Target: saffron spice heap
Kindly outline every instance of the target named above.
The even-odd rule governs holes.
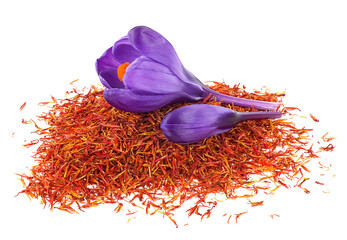
[[[281,107],[282,119],[266,119],[241,122],[230,131],[209,138],[194,144],[180,145],[169,142],[160,129],[161,120],[166,114],[179,107],[191,104],[179,104],[168,106],[152,112],[144,113],[131,113],[118,110],[107,103],[103,97],[103,89],[93,86],[86,90],[75,90],[67,92],[67,98],[60,100],[53,98],[49,112],[41,114],[39,120],[44,121],[47,127],[41,128],[39,123],[32,121],[40,138],[29,142],[24,146],[39,144],[34,157],[38,164],[31,168],[31,175],[19,174],[24,185],[22,192],[32,198],[40,198],[44,205],[66,211],[73,212],[105,203],[115,203],[115,211],[120,211],[125,204],[137,205],[145,210],[148,214],[161,213],[170,218],[175,224],[174,211],[190,199],[196,200],[195,204],[187,210],[187,215],[198,214],[201,218],[209,217],[217,202],[210,196],[216,194],[222,194],[227,198],[252,197],[261,192],[269,193],[281,186],[287,187],[292,183],[301,188],[305,180],[303,173],[307,170],[305,164],[318,156],[319,152],[314,152],[311,144],[310,129],[298,128],[286,117],[295,115],[289,112],[296,108]],[[238,85],[231,87],[223,83],[214,82],[210,88],[220,93],[242,98],[274,102],[278,101],[285,95],[266,92],[248,92]],[[236,111],[256,111],[255,109],[236,107],[205,98],[204,103],[227,107]],[[320,151],[331,151],[334,147],[330,143],[326,148],[322,147]],[[45,106],[50,103],[40,103]]]

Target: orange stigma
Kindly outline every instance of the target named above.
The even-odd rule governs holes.
[[[126,72],[127,67],[131,64],[128,62],[126,62],[122,64],[118,67],[117,72],[118,77],[120,81],[123,81],[123,77]]]

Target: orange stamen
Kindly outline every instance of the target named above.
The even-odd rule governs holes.
[[[126,62],[122,64],[118,67],[117,72],[118,77],[120,81],[123,81],[123,77],[126,72],[127,67],[131,64],[128,62]]]

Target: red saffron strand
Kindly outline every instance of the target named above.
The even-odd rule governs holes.
[[[280,217],[280,215],[276,214],[270,214],[272,215],[268,215],[273,219],[275,218],[273,217]]]
[[[319,121],[314,115],[310,114],[311,119],[316,122],[320,122]]]
[[[243,212],[236,214],[234,215],[236,215],[235,220],[237,224],[238,222],[238,218],[242,215],[248,213],[248,211],[244,212]]]
[[[26,102],[25,102],[21,105],[20,110],[21,111],[22,111],[26,105]]]
[[[250,203],[252,207],[261,206],[263,205],[264,201],[254,202],[249,201],[249,203]]]

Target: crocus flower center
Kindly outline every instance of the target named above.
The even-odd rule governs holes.
[[[131,64],[128,62],[126,62],[122,64],[118,67],[117,72],[118,77],[120,81],[123,81],[123,77],[126,72],[126,68]]]

